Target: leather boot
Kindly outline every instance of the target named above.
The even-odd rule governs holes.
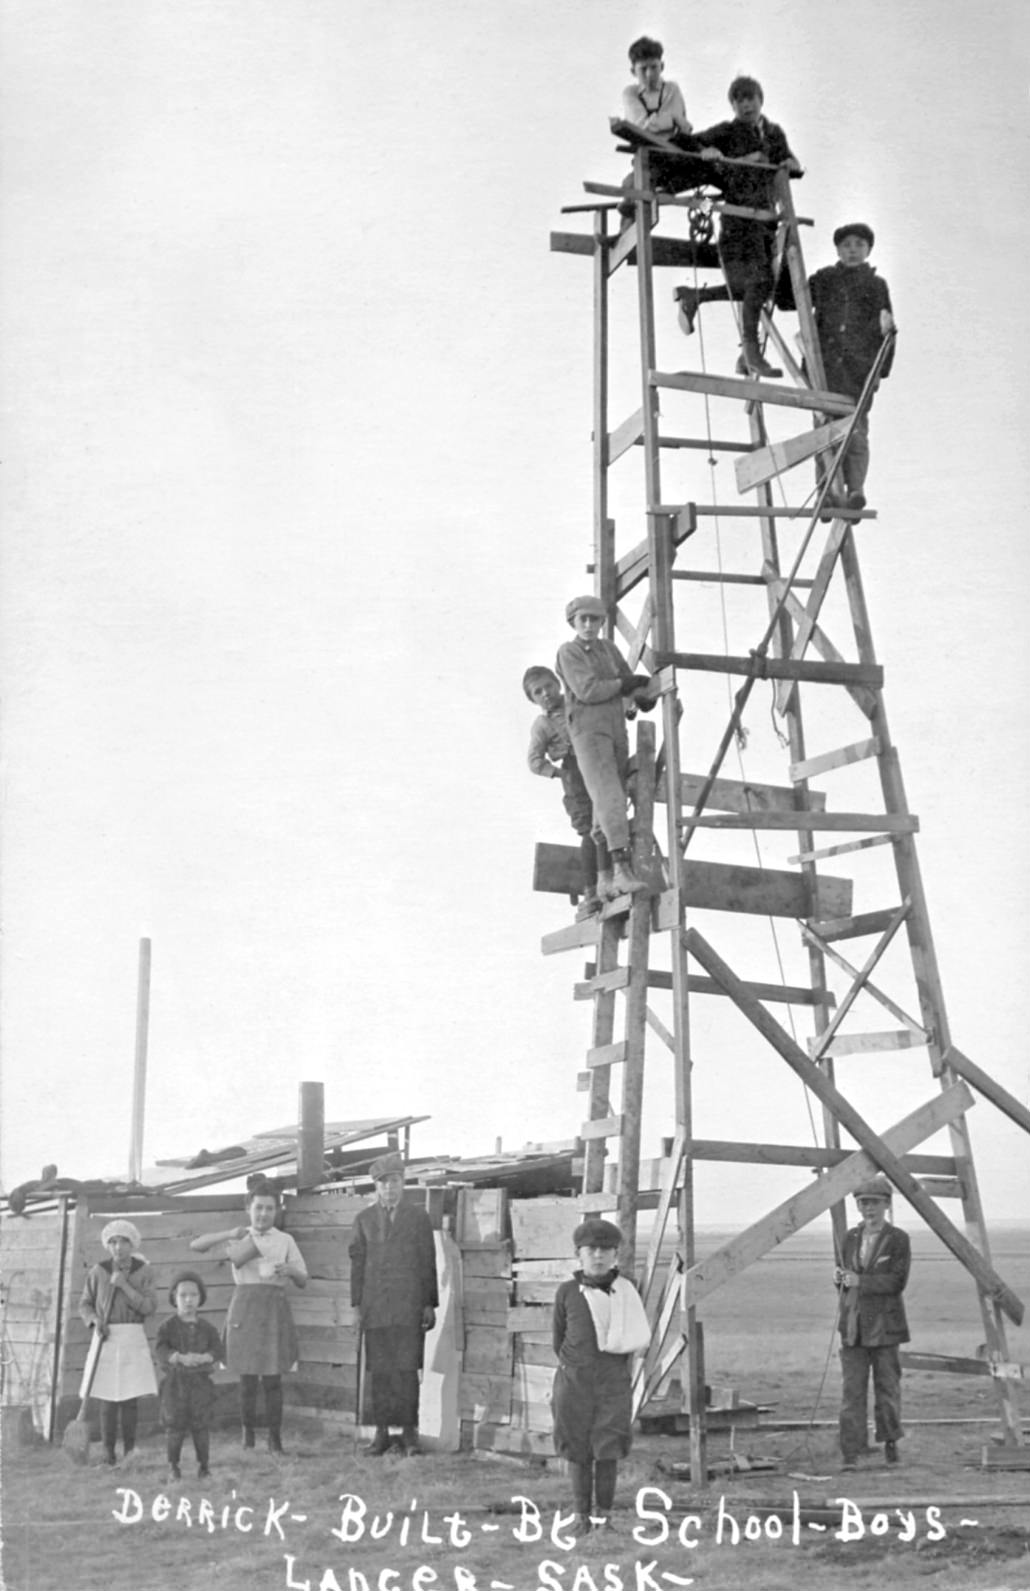
[[[389,1429],[383,1426],[377,1426],[373,1441],[366,1446],[363,1451],[368,1456],[381,1456],[388,1452],[391,1446],[391,1440]]]
[[[620,850],[612,852],[613,868],[613,882],[617,895],[639,892],[646,889],[646,884],[633,873],[628,850]]]
[[[585,889],[576,909],[575,921],[582,921],[600,913],[602,903],[597,887],[590,886]]]
[[[678,301],[678,323],[681,330],[686,336],[691,336],[695,328],[695,320],[699,306],[703,300],[700,292],[689,287],[681,286],[674,290],[674,299]]]
[[[737,372],[758,377],[773,378],[782,377],[782,370],[771,365],[767,362],[759,348],[757,341],[745,337],[742,347],[742,352],[737,364]]]

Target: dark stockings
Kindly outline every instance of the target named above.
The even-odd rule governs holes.
[[[125,1453],[131,1452],[135,1446],[138,1416],[138,1405],[136,1399],[130,1399],[119,1403],[107,1401],[101,1402],[100,1411],[102,1440],[107,1456],[114,1459],[120,1418],[123,1445]]]
[[[281,1376],[242,1375],[240,1379],[240,1405],[245,1444],[253,1446],[253,1436],[257,1410],[258,1384],[260,1380],[264,1393],[265,1410],[269,1441],[271,1445],[278,1446],[281,1440],[283,1400]]]

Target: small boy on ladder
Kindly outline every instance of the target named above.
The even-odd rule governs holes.
[[[610,857],[602,835],[594,835],[593,807],[572,748],[560,680],[552,670],[540,664],[526,669],[522,682],[526,697],[541,709],[531,728],[527,761],[532,774],[549,779],[560,778],[563,789],[563,804],[574,831],[580,838],[580,853],[584,888],[576,914],[576,921],[598,914],[604,900],[614,893]]]

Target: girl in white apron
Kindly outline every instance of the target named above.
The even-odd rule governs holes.
[[[140,1235],[133,1223],[119,1218],[105,1225],[100,1238],[110,1257],[93,1266],[87,1274],[79,1309],[81,1319],[102,1338],[91,1393],[99,1400],[104,1462],[112,1466],[115,1462],[119,1421],[125,1456],[135,1449],[138,1397],[157,1393],[157,1384],[143,1322],[156,1308],[151,1269],[139,1253]],[[87,1391],[84,1378],[79,1396],[85,1396]]]
[[[283,1400],[281,1375],[295,1366],[298,1358],[298,1337],[285,1292],[287,1281],[302,1289],[308,1281],[307,1267],[293,1238],[273,1225],[280,1205],[277,1186],[261,1182],[248,1191],[245,1202],[250,1225],[203,1235],[192,1241],[191,1248],[201,1253],[223,1243],[235,1286],[225,1325],[226,1368],[239,1373],[243,1447],[254,1448],[259,1381],[264,1393],[268,1446],[273,1453],[282,1454],[281,1432]]]

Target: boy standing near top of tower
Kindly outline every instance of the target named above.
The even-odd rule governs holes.
[[[629,698],[646,711],[654,705],[647,676],[633,674],[616,646],[600,634],[608,610],[601,599],[591,595],[574,598],[566,607],[566,619],[575,631],[575,639],[560,646],[555,668],[566,689],[568,726],[574,752],[594,809],[595,836],[600,829],[612,857],[614,888],[617,894],[633,893],[647,887],[632,871],[627,806],[628,743],[625,719],[625,700]]]
[[[859,221],[838,227],[832,237],[839,258],[835,265],[822,268],[808,280],[828,390],[858,400],[885,336],[895,329],[888,285],[867,261],[875,240],[871,227]],[[868,409],[852,426],[849,444],[840,464],[839,476],[848,508],[861,509],[866,506],[864,487],[869,464]],[[887,351],[879,377],[886,378],[893,364],[894,346]],[[824,467],[820,460],[816,471],[821,481]]]
[[[584,889],[576,915],[577,921],[599,913],[603,901],[612,890],[611,863],[603,837],[593,835],[594,824],[592,804],[572,748],[560,681],[551,669],[539,664],[526,670],[522,682],[526,697],[541,710],[531,729],[527,763],[532,773],[548,779],[560,778],[563,788],[563,803],[575,833],[580,837],[580,850]]]
[[[686,146],[715,163],[722,157],[742,164],[722,165],[715,180],[728,204],[759,210],[771,210],[774,199],[774,171],[760,168],[785,166],[789,172],[800,176],[802,168],[791,151],[784,130],[763,115],[763,88],[753,77],[739,76],[731,83],[728,95],[735,116],[682,140]],[[680,302],[679,321],[684,334],[691,335],[701,302],[741,300],[741,355],[737,364],[738,373],[777,378],[782,372],[767,363],[758,346],[761,309],[772,294],[774,283],[772,264],[777,223],[724,214],[720,217],[719,248],[728,285],[697,290],[687,287],[676,288],[674,295]]]

